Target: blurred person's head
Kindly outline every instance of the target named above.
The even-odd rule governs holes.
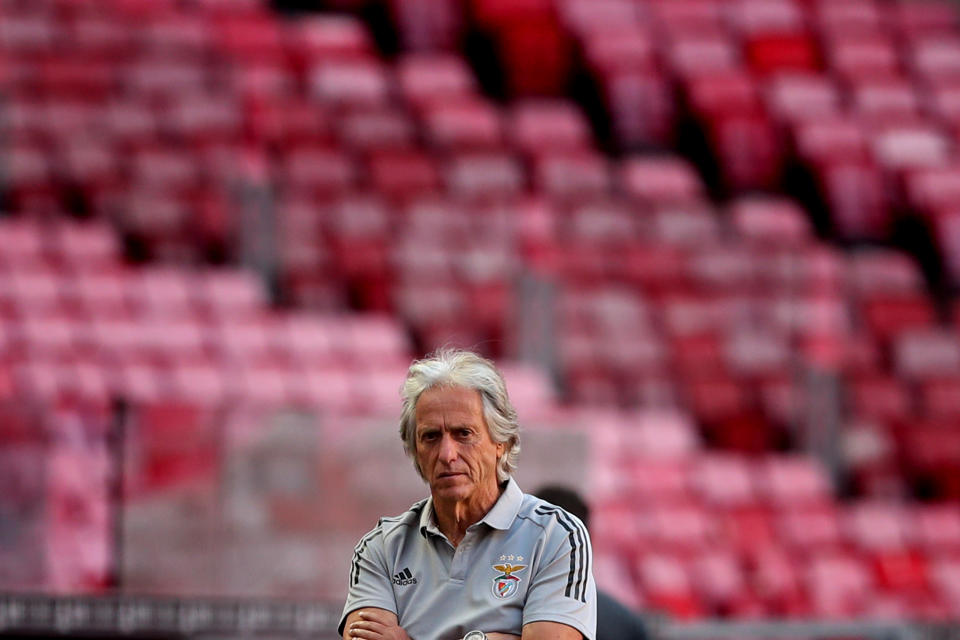
[[[579,493],[572,489],[561,485],[544,485],[532,493],[534,495],[565,510],[580,519],[589,531],[589,507]]]
[[[411,457],[419,475],[427,482],[435,498],[468,499],[475,493],[484,495],[498,491],[499,484],[507,480],[515,470],[520,449],[519,428],[516,413],[509,399],[503,377],[492,362],[470,351],[455,349],[441,349],[425,358],[412,362],[401,390],[403,405],[400,423],[400,434],[406,454]]]

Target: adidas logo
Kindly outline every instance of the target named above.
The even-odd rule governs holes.
[[[400,586],[407,586],[417,584],[417,579],[413,577],[408,567],[403,570],[403,571],[393,576],[393,584]]]

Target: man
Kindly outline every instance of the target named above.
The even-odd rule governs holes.
[[[597,588],[597,621],[596,640],[646,640],[648,635],[644,621],[638,614],[601,589]],[[565,487],[547,485],[534,492],[538,497],[564,509],[576,516],[589,528],[589,507],[576,491]]]
[[[404,448],[430,489],[430,496],[399,516],[382,519],[356,546],[349,575],[349,590],[339,628],[342,637],[369,640],[457,640],[461,639],[594,640],[596,621],[596,594],[591,568],[592,552],[586,528],[576,517],[533,496],[524,495],[512,477],[520,451],[519,426],[502,377],[493,363],[471,352],[447,349],[411,364],[401,392],[403,405],[399,429]]]

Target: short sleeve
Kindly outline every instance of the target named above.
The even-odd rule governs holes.
[[[588,640],[595,639],[597,608],[596,587],[592,573],[592,548],[587,530],[578,518],[561,509],[552,506],[538,508],[539,515],[549,515],[544,531],[544,543],[542,556],[528,590],[523,613],[523,624],[539,621],[550,621],[562,623],[575,628]]]
[[[381,526],[379,525],[363,537],[355,547],[348,578],[348,594],[338,627],[338,633],[342,635],[347,616],[354,610],[364,607],[376,607],[397,613],[397,605],[385,556]]]

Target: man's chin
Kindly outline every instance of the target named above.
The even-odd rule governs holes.
[[[460,476],[449,478],[441,478],[434,482],[431,488],[433,494],[438,497],[447,498],[461,498],[467,496],[470,492],[471,485]]]

